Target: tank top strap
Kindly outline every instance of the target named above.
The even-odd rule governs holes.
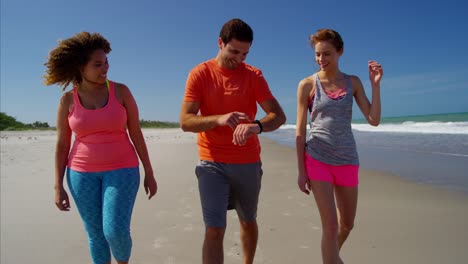
[[[312,77],[314,80],[315,81],[316,80],[317,72],[313,74]]]
[[[315,92],[313,93],[317,94],[317,90],[320,90],[321,85],[318,75],[318,73],[315,73],[313,76],[315,84]],[[319,92],[320,94],[320,91]]]
[[[108,103],[112,103],[118,102],[116,95],[115,88],[115,83],[113,81],[107,80],[106,79],[106,83],[108,86],[109,94]]]
[[[311,95],[308,99],[308,109],[310,113],[312,112],[312,108],[316,92],[317,88],[317,82],[318,78],[317,77],[317,73],[314,73],[312,76],[312,81],[315,82],[315,83],[312,88],[315,86],[314,94]]]
[[[346,87],[347,93],[352,94],[353,94],[352,84],[351,83],[350,76],[348,74],[344,74],[346,83]]]
[[[72,90],[73,98],[73,105],[75,106],[79,106],[81,105],[80,102],[78,94],[78,86],[74,86]]]
[[[108,99],[108,103],[109,103],[113,100],[117,100],[117,98],[115,94],[115,85],[113,81],[107,80],[106,81],[106,85],[108,89],[109,93]],[[72,90],[74,101],[74,105],[82,106],[81,105],[81,104],[78,93],[78,86],[74,86]]]
[[[109,97],[114,96],[115,94],[115,87],[114,82],[110,81],[111,80],[106,80],[106,85],[108,89],[109,93]]]

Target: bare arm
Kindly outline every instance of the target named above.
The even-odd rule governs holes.
[[[297,107],[296,130],[296,152],[297,156],[298,176],[298,185],[300,190],[308,195],[310,192],[310,188],[307,176],[306,174],[304,158],[305,152],[306,133],[307,125],[307,118],[308,104],[310,95],[313,88],[313,82],[309,79],[304,79],[299,83],[297,91]]]
[[[369,124],[375,126],[379,125],[381,117],[381,108],[380,85],[380,81],[383,75],[383,70],[380,64],[374,61],[369,61],[368,65],[369,71],[369,76],[372,88],[372,104],[368,99],[365,93],[362,83],[358,77],[353,77],[352,79],[354,90],[354,96],[358,105]]]
[[[253,120],[248,120],[248,122],[239,124],[235,129],[233,135],[233,144],[241,146],[247,144],[247,139],[256,134],[263,132],[269,132],[275,130],[285,123],[286,119],[285,115],[282,109],[277,100],[273,98],[273,99],[266,100],[260,103],[260,105],[267,115],[259,121],[261,124],[262,128],[260,128],[260,125],[251,121]]]
[[[196,133],[205,131],[210,130],[218,126],[229,126],[234,130],[238,124],[248,121],[249,117],[244,113],[238,112],[234,112],[222,115],[202,116],[198,115],[200,107],[200,102],[183,102],[181,107],[180,118],[180,125],[183,131],[188,132],[192,132]]]
[[[70,106],[73,102],[73,98],[70,92],[63,95],[59,104],[57,112],[57,119],[56,123],[57,129],[57,138],[55,152],[55,183],[54,187],[55,191],[55,202],[57,207],[62,211],[68,211],[70,206],[68,196],[64,188],[63,184],[63,180],[66,168],[68,161],[68,157],[70,149],[71,143],[72,132],[69,126],[68,119],[69,110]]]
[[[269,99],[271,100],[266,100],[260,103],[260,105],[265,112],[266,116],[258,121],[262,122],[261,123],[263,127],[263,132],[269,132],[273,131],[277,129],[286,122],[286,117],[280,105],[276,99]]]
[[[118,89],[122,99],[123,105],[126,109],[127,113],[127,126],[130,137],[138,155],[143,165],[145,173],[145,177],[144,182],[145,192],[149,195],[148,199],[150,199],[156,194],[157,190],[157,184],[155,179],[153,170],[146,145],[140,125],[139,120],[139,114],[137,105],[134,98],[129,89],[125,85],[121,84],[115,84]]]

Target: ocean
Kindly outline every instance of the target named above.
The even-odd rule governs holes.
[[[456,113],[429,115],[392,117],[382,118],[381,123],[378,127],[373,127],[367,124],[365,120],[353,120],[352,127],[358,150],[361,168],[384,172],[399,176],[404,179],[420,183],[431,184],[457,191],[468,193],[468,112],[463,113]],[[288,146],[295,147],[295,125],[288,124],[273,132],[262,134],[267,138]]]

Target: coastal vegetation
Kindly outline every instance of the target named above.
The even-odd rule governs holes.
[[[26,124],[17,120],[14,117],[10,116],[3,112],[0,112],[0,131],[7,130],[33,130],[31,129],[43,130],[52,129],[47,122],[41,122],[37,121],[33,123],[29,124]]]
[[[153,121],[141,119],[140,122],[140,126],[143,128],[179,128],[179,123],[175,122],[157,121]]]
[[[51,126],[46,122],[36,121],[32,123],[24,123],[19,121],[14,117],[10,116],[4,112],[0,112],[0,132],[5,130],[9,131],[28,130],[55,130],[56,128]],[[174,122],[156,121],[146,120],[140,120],[140,124],[142,128],[178,128],[180,123]]]

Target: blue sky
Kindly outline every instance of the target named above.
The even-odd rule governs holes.
[[[254,41],[246,62],[261,69],[275,95],[286,112],[289,124],[295,122],[297,83],[317,70],[312,49],[308,42],[308,36],[320,28],[332,28],[341,33],[345,43],[345,50],[340,62],[341,71],[360,76],[370,98],[370,90],[366,65],[368,60],[375,59],[383,65],[385,74],[381,86],[383,116],[393,116],[459,112],[468,112],[468,33],[467,2],[458,0],[436,1],[356,1],[324,0],[312,1],[256,0],[246,1],[132,0],[71,1],[59,0],[1,0],[1,69],[0,110],[28,124],[36,121],[47,122],[54,127],[57,106],[62,93],[60,87],[43,85],[44,65],[49,51],[56,46],[58,40],[67,38],[80,31],[101,32],[111,43],[109,79],[124,83],[130,87],[139,106],[140,117],[148,120],[177,121],[188,72],[197,64],[216,56],[218,34],[223,23],[236,16],[250,24],[254,31]],[[354,118],[362,118],[362,114],[355,108]],[[259,110],[258,117],[264,113]]]

